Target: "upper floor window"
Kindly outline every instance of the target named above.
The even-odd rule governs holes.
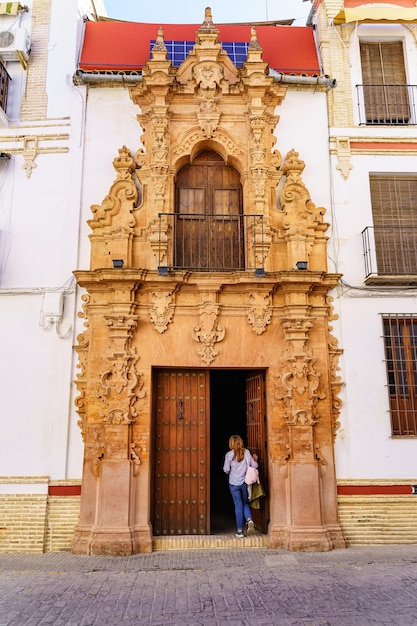
[[[243,214],[243,192],[240,173],[233,167],[226,164],[221,156],[214,151],[206,150],[197,155],[191,163],[183,167],[177,172],[175,183],[175,204],[173,212],[159,214],[159,236],[158,271],[165,274],[170,270],[184,269],[198,271],[230,271],[254,269],[256,274],[264,275],[263,254],[260,266],[257,262],[256,251],[263,250],[264,241],[263,214]]]
[[[417,316],[407,315],[389,314],[391,315],[383,315],[383,325],[385,352],[392,432],[392,436],[417,436]]]
[[[369,125],[404,125],[416,122],[416,98],[417,86],[407,84],[403,50],[403,45],[401,41],[385,42],[360,42],[360,49],[362,76],[362,85],[357,85],[360,116],[360,122]]]
[[[363,231],[364,253],[367,277],[371,274],[376,274],[381,277],[392,277],[390,280],[415,281],[417,274],[417,176],[405,175],[392,176],[388,175],[370,175],[370,186],[373,220],[373,226],[369,226]]]
[[[196,156],[192,164],[184,167],[178,172],[176,184],[175,238],[176,241],[174,265],[178,267],[200,269],[239,269],[244,267],[244,247],[242,215],[242,193],[239,172],[232,167],[226,165],[220,155],[211,151],[205,151]]]

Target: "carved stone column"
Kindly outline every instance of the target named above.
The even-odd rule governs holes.
[[[285,513],[280,522],[274,521],[270,528],[270,547],[282,547],[292,550],[312,550],[325,551],[345,546],[342,531],[337,519],[336,486],[333,451],[334,426],[331,412],[334,399],[329,370],[331,366],[327,351],[327,341],[323,341],[323,337],[328,335],[327,321],[323,307],[317,307],[318,318],[312,315],[313,308],[309,303],[309,285],[303,283],[291,286],[291,293],[287,294],[286,314],[281,320],[286,346],[281,362],[280,372],[275,379],[275,397],[278,401],[281,427],[280,447],[283,452],[277,461],[280,467],[280,475],[283,485],[281,507],[285,507]]]
[[[107,271],[104,283],[113,299],[103,307],[100,301],[104,277],[102,272],[80,272],[77,276],[79,283],[88,288],[90,295],[86,308],[89,314],[89,329],[86,336],[81,336],[78,351],[84,354],[84,345],[88,340],[89,346],[88,358],[83,358],[83,372],[78,385],[83,397],[85,388],[90,402],[86,405],[80,398],[77,403],[85,444],[82,496],[80,521],[75,533],[73,548],[74,553],[125,555],[151,550],[150,529],[135,528],[135,503],[133,499],[133,486],[140,461],[140,451],[134,439],[132,428],[136,419],[140,399],[144,397],[142,375],[138,370],[138,356],[131,342],[138,321],[133,302],[137,283],[126,279],[120,282]]]

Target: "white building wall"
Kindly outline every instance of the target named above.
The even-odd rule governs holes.
[[[351,142],[378,141],[386,142],[378,151],[371,148],[358,153],[353,150],[349,158],[351,168],[346,179],[338,168],[339,154],[331,154],[332,239],[329,246],[329,256],[334,259],[336,271],[342,274],[341,286],[333,293],[335,309],[340,317],[334,324],[334,332],[343,351],[340,376],[344,383],[341,393],[342,405],[339,430],[337,434],[335,448],[338,480],[412,480],[416,476],[417,438],[391,437],[391,428],[382,324],[382,313],[417,314],[417,290],[415,286],[388,285],[367,286],[362,238],[362,230],[373,225],[369,178],[371,174],[416,173],[416,155],[405,150],[389,150],[388,141],[411,142],[417,138],[416,126],[359,126],[359,116],[356,104],[356,85],[362,83],[359,47],[359,41],[382,41],[392,39],[403,41],[408,84],[417,84],[417,48],[415,40],[407,28],[401,25],[363,24],[353,31],[348,51],[353,99],[355,127],[329,128],[333,143],[337,137],[349,138]]]
[[[74,405],[75,357],[73,351],[78,323],[76,312],[81,306],[76,302],[73,271],[78,265],[79,227],[81,208],[85,90],[72,87],[72,76],[76,68],[77,0],[52,0],[48,50],[46,90],[47,94],[47,115],[45,119],[26,121],[20,120],[20,103],[26,81],[26,73],[18,62],[6,63],[15,84],[9,94],[8,120],[0,128],[0,150],[13,154],[8,161],[0,160],[0,227],[1,237],[0,266],[0,344],[3,348],[0,363],[0,385],[2,436],[0,440],[0,476],[22,477],[45,476],[52,480],[76,479],[81,477],[83,448]],[[48,319],[42,317],[44,293],[63,293],[62,320],[46,329]],[[38,140],[38,148],[33,163],[35,167],[29,173],[24,169],[25,157],[21,150],[23,137]],[[32,2],[28,2],[29,10],[22,18],[30,29],[32,22]],[[16,487],[32,494],[34,487],[29,484]],[[0,484],[0,494],[11,489],[10,485]]]
[[[277,141],[275,148],[281,152],[283,159],[292,148],[299,153],[299,158],[305,162],[305,168],[302,175],[303,181],[310,193],[312,200],[318,207],[322,206],[327,210],[323,220],[330,222],[331,203],[330,198],[330,182],[328,140],[328,128],[326,98],[326,92],[318,92],[294,90],[290,88],[287,93],[281,106],[277,107],[276,114],[280,116],[275,134]]]
[[[340,344],[344,349],[342,361],[341,377],[344,383],[341,394],[343,404],[340,420],[340,429],[337,434],[335,447],[337,475],[338,479],[411,479],[416,476],[416,439],[392,437],[389,409],[381,314],[386,313],[416,313],[417,295],[415,291],[400,301],[381,292],[376,292],[375,297],[364,294],[357,290],[353,289],[339,299],[340,320],[335,326]]]

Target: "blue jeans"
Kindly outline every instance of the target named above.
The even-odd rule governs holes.
[[[238,531],[243,529],[244,519],[248,520],[252,518],[251,511],[248,502],[248,489],[246,483],[241,484],[243,485],[235,485],[229,484],[230,490],[234,504],[236,522]]]

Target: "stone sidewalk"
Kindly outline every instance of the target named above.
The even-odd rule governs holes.
[[[0,554],[0,626],[173,626],[296,626],[316,626],[417,625],[417,544],[375,547],[357,547],[325,553],[293,553],[263,549],[169,551],[129,557],[84,557],[61,552],[38,555]]]

